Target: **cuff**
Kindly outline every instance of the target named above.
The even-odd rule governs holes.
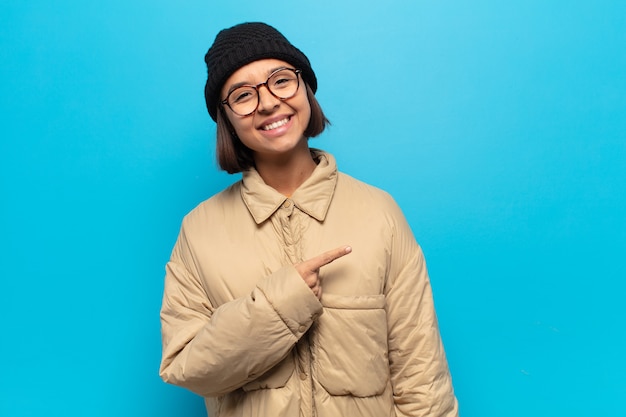
[[[312,324],[323,312],[323,306],[307,285],[293,266],[284,266],[265,279],[258,283],[257,287],[265,296],[268,301],[287,326],[298,339],[309,329]]]

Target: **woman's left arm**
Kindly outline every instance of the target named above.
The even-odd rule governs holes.
[[[401,416],[458,417],[458,404],[454,394],[451,378],[439,330],[434,305],[432,291],[422,250],[417,243],[399,207],[394,202],[390,210],[393,233],[391,253],[391,263],[385,289],[387,303],[389,360],[396,415]]]

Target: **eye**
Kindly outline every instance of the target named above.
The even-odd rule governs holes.
[[[271,77],[270,84],[273,88],[278,89],[288,88],[293,85],[296,81],[296,75],[290,71],[282,71]]]
[[[247,87],[239,88],[230,93],[229,103],[236,104],[243,103],[249,101],[253,99],[255,95],[254,89]]]

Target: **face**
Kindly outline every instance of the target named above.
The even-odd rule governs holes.
[[[297,150],[308,149],[308,145],[304,133],[310,120],[311,110],[307,97],[305,84],[300,77],[298,90],[294,96],[288,99],[281,100],[270,93],[265,85],[258,88],[259,102],[255,112],[247,116],[240,116],[236,114],[226,105],[224,107],[225,113],[242,143],[253,151],[255,159],[262,158],[282,158]],[[266,81],[273,72],[280,68],[293,68],[293,66],[283,61],[274,59],[266,59],[253,62],[240,68],[229,77],[222,88],[220,99],[224,100],[235,87],[242,85],[257,85]]]

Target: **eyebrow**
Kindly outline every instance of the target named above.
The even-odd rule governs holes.
[[[230,86],[227,92],[227,96],[233,91],[238,88],[240,87],[247,86],[251,86],[256,85],[245,81],[243,82],[236,83]],[[279,70],[284,69],[290,68],[290,67],[282,65],[268,70],[266,74],[267,74],[267,78],[268,77],[273,73]]]

